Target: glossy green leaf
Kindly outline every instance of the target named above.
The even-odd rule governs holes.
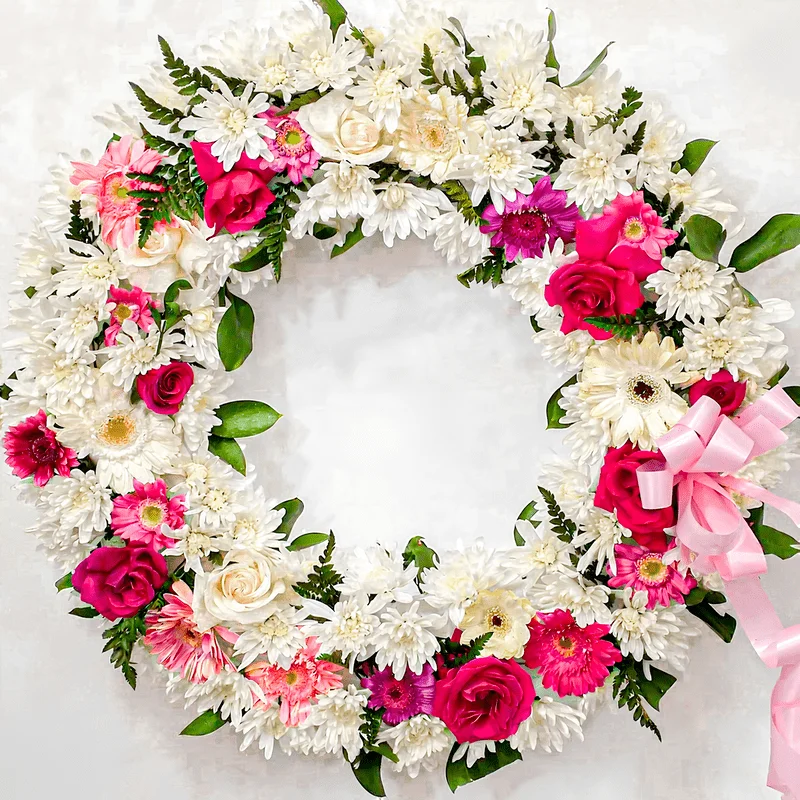
[[[374,797],[385,797],[386,793],[383,784],[381,775],[382,755],[374,751],[364,751],[351,764],[352,770],[361,787]]]
[[[518,516],[517,520],[522,520],[531,521],[537,510],[536,501],[532,501],[525,506]],[[514,538],[516,546],[524,546],[526,540],[520,535],[515,526],[514,533]],[[534,526],[539,523],[533,523]]]
[[[785,364],[768,380],[768,386],[773,388],[779,384],[782,379],[786,376],[790,370],[789,364]]]
[[[330,535],[322,533],[312,532],[298,536],[290,543],[287,548],[290,551],[297,551],[312,547],[327,541]]]
[[[730,266],[740,272],[745,272],[753,269],[766,261],[794,248],[800,243],[800,214],[781,214],[771,218],[754,236],[737,246],[732,255]]]
[[[220,322],[217,333],[217,341],[220,357],[227,371],[232,371],[238,369],[252,352],[253,346],[253,334],[255,319],[251,306],[244,299],[228,294],[231,304],[226,311]]]
[[[774,555],[783,560],[793,557],[800,551],[797,549],[798,541],[790,535],[769,526],[761,524],[754,527],[754,532],[764,550],[765,554]]]
[[[335,34],[340,26],[344,23],[347,17],[347,13],[345,9],[338,0],[314,0],[321,7],[325,14],[329,17],[331,30]]]
[[[559,404],[562,394],[564,388],[577,383],[577,376],[573,376],[568,380],[551,395],[546,406],[547,429],[562,429],[570,426],[563,423],[562,420],[566,413]]]
[[[201,736],[210,734],[217,730],[226,724],[226,720],[221,717],[218,711],[208,710],[196,718],[185,727],[180,733],[180,735],[191,736]]]
[[[727,234],[721,224],[712,218],[701,215],[693,215],[685,222],[684,229],[691,252],[698,258],[705,261],[714,262],[718,261],[720,251],[726,239]]]
[[[94,608],[90,606],[84,606],[80,607],[77,607],[71,610],[70,610],[69,614],[77,617],[84,618],[94,618],[99,616],[99,612]]]
[[[72,573],[70,572],[65,575],[56,582],[55,586],[58,592],[60,592],[64,590],[73,588],[72,579]]]
[[[261,269],[269,264],[271,260],[271,253],[269,247],[269,242],[266,240],[260,243],[237,262],[231,265],[231,268],[241,272],[252,272]]]
[[[335,245],[332,249],[331,254],[331,258],[334,258],[346,252],[365,238],[362,229],[363,220],[359,219],[359,220],[355,228],[346,234],[344,242],[340,245]]]
[[[277,533],[283,534],[288,538],[295,523],[304,510],[304,505],[299,498],[292,498],[275,506],[275,510],[284,510],[284,515],[280,524],[276,530]]]
[[[717,143],[716,141],[707,139],[697,139],[688,142],[678,164],[681,169],[685,169],[691,174],[695,174],[707,157],[711,150]]]
[[[557,26],[555,14],[551,9],[548,14],[548,30],[547,37],[549,44],[549,49],[546,58],[545,65],[557,71],[561,68],[555,52],[554,41],[557,31]],[[559,79],[557,75],[547,79],[559,86]]]
[[[282,416],[267,404],[260,401],[250,400],[241,400],[226,403],[217,408],[215,414],[222,422],[213,428],[211,433],[219,437],[228,438],[244,438],[260,434],[272,427]]]
[[[472,767],[467,766],[466,756],[456,762],[452,759],[459,746],[457,742],[452,749],[446,767],[446,777],[449,788],[454,792],[460,787],[468,784],[487,776],[508,765],[522,759],[522,755],[507,742],[497,742],[495,753],[487,752],[485,757],[475,762]]]
[[[246,475],[246,460],[244,454],[240,445],[233,439],[213,435],[209,435],[208,448],[210,452],[220,458],[231,466],[242,475]]]
[[[176,301],[181,290],[189,290],[193,287],[190,282],[184,279],[179,279],[170,284],[164,295],[164,302],[165,306]]]
[[[336,227],[316,222],[313,227],[313,236],[319,240],[326,240],[332,238],[337,235],[338,231]]]
[[[413,563],[420,571],[425,569],[434,568],[438,560],[438,556],[436,552],[426,545],[422,537],[413,537],[407,544],[403,553],[404,561],[408,564]]]
[[[736,622],[735,618],[728,614],[721,614],[715,610],[706,597],[702,602],[687,607],[688,611],[701,620],[726,643],[730,643],[734,635],[736,628]]]
[[[800,405],[800,386],[791,386],[789,387],[783,387],[783,389],[790,397],[796,404]]]
[[[635,662],[637,672],[639,675],[638,686],[642,696],[654,709],[659,710],[659,705],[661,700],[666,693],[675,683],[677,679],[673,676],[651,665],[649,669],[650,673],[650,678],[645,677],[644,669],[641,662]]]
[[[607,56],[609,48],[614,42],[613,41],[606,45],[595,58],[572,83],[568,84],[566,88],[578,86],[584,82],[593,75],[596,70],[603,62]]]

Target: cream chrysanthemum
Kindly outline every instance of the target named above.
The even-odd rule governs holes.
[[[396,679],[400,680],[407,670],[419,675],[426,664],[434,665],[434,655],[439,651],[439,643],[431,629],[435,627],[436,619],[429,613],[420,610],[420,602],[416,601],[406,608],[392,605],[383,611],[380,618],[381,622],[374,634],[373,643],[376,650],[375,662],[379,671],[390,666]]]
[[[412,233],[420,239],[426,238],[433,222],[441,212],[453,207],[442,191],[421,188],[409,183],[393,182],[375,186],[378,191],[377,201],[371,214],[364,219],[362,230],[365,236],[371,236],[380,230],[385,246],[392,247],[396,238],[404,240]]]
[[[433,238],[433,250],[442,254],[450,264],[466,267],[480,263],[489,252],[491,240],[489,236],[481,232],[480,228],[476,225],[469,223],[459,211],[454,210],[443,213],[430,223],[430,233]]]
[[[407,62],[403,63],[396,55],[381,52],[380,57],[373,58],[368,65],[360,65],[356,67],[358,78],[356,84],[348,89],[347,93],[357,106],[364,107],[373,117],[377,126],[383,126],[387,132],[393,133],[397,128],[403,102],[414,96],[414,89],[406,84],[411,72]]]
[[[311,713],[310,722],[315,728],[312,743],[312,750],[316,753],[335,753],[343,750],[351,762],[357,756],[363,745],[360,729],[364,721],[363,713],[367,703],[369,692],[351,685],[345,688],[334,689],[320,696]]]
[[[430,772],[442,764],[454,741],[453,737],[442,720],[425,714],[421,714],[387,728],[379,734],[378,741],[388,743],[399,760],[391,766],[394,771],[406,771],[410,777],[416,777],[422,768]]]
[[[562,752],[565,741],[573,737],[583,740],[582,724],[587,717],[583,712],[563,702],[559,702],[550,697],[539,697],[534,703],[530,717],[523,721],[514,735],[510,737],[509,742],[512,747],[520,752],[539,749],[549,753],[553,751]]]
[[[607,606],[611,593],[604,585],[588,583],[582,576],[574,577],[562,574],[545,575],[538,583],[533,585],[529,592],[529,596],[537,611],[548,613],[560,609],[568,609],[573,615],[578,625],[586,626],[596,622],[607,625],[611,620],[611,613]]]
[[[574,552],[572,545],[562,540],[553,530],[549,522],[536,520],[536,526],[529,520],[519,519],[514,529],[521,545],[510,552],[509,559],[512,565],[529,584],[535,584],[543,575],[559,574],[576,575],[571,558]]]

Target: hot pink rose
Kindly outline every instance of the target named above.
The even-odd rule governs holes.
[[[654,547],[666,545],[664,529],[675,525],[675,515],[672,507],[653,510],[643,508],[636,472],[642,464],[655,460],[664,461],[663,456],[659,453],[635,449],[633,444],[629,442],[620,448],[610,448],[605,457],[595,498],[595,506],[610,512],[615,512],[621,525],[630,530],[637,542],[646,547]]]
[[[191,145],[195,158],[199,175],[208,186],[204,202],[205,222],[218,232],[224,228],[231,234],[251,229],[264,218],[266,210],[276,198],[267,185],[276,174],[264,158],[252,159],[243,153],[239,160],[229,172],[225,172],[221,163],[211,153],[212,144],[193,141]]]
[[[72,578],[73,587],[79,592],[82,600],[93,607],[105,617],[110,620],[135,616],[140,610],[154,599],[156,590],[163,586],[168,576],[167,562],[163,556],[148,546],[131,543],[124,547],[103,546],[95,550],[75,568]]]
[[[530,674],[514,661],[506,661],[490,656],[475,659],[458,668],[449,671],[447,675],[437,683],[432,713],[441,718],[460,743],[487,740],[503,740],[513,735],[521,723],[530,716],[533,702],[536,696]]]
[[[639,282],[660,269],[664,249],[675,241],[679,234],[664,227],[661,219],[649,204],[644,202],[643,192],[639,191],[629,196],[618,195],[613,201],[604,207],[601,214],[589,220],[578,221],[576,228],[576,246],[581,259],[603,261],[609,265],[630,270]]]
[[[585,321],[587,317],[609,317],[633,313],[645,302],[638,281],[633,273],[596,260],[580,260],[574,263],[563,265],[555,271],[545,289],[545,299],[550,306],[561,306],[564,317],[561,329],[565,334],[575,330],[587,330],[596,339],[608,339],[614,335],[610,332],[604,331]]]
[[[177,361],[173,361],[168,364],[149,371],[136,379],[136,388],[146,407],[155,413],[166,415],[176,414],[180,409],[181,404],[194,382],[194,371],[189,363]]]
[[[703,396],[709,396],[720,405],[722,413],[728,415],[732,414],[739,409],[746,395],[747,383],[734,381],[730,373],[726,370],[720,370],[714,374],[710,380],[702,379],[689,388],[689,399],[690,405],[694,405]]]

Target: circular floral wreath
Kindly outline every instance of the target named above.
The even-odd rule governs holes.
[[[17,369],[2,388],[6,460],[42,515],[33,532],[67,572],[56,586],[79,597],[71,615],[106,618],[105,650],[134,688],[136,661],[153,663],[173,694],[200,713],[182,733],[202,736],[230,723],[246,748],[344,756],[365,790],[382,797],[381,764],[411,775],[443,766],[452,789],[513,763],[529,750],[560,751],[595,709],[612,700],[658,736],[652,713],[684,667],[699,620],[730,642],[735,618],[716,607],[730,600],[765,662],[783,668],[773,700],[773,785],[796,797],[800,759],[790,728],[799,703],[791,688],[798,653],[757,583],[767,555],[794,556],[795,539],[763,523],[765,502],[800,522],[800,507],[769,492],[790,463],[785,428],[798,416],[795,389],[780,389],[788,349],[777,326],[793,314],[784,300],[758,300],[738,282],[742,274],[800,242],[800,216],[778,215],[733,250],[728,267],[718,262],[732,213],[704,162],[715,142],[684,137],[684,127],[604,67],[607,48],[571,83],[563,80],[554,47],[554,16],[544,33],[505,23],[486,36],[467,36],[458,20],[425,8],[413,8],[391,36],[353,26],[336,0],[284,16],[268,31],[234,30],[203,48],[201,67],[191,67],[162,40],[163,65],[132,87],[141,108],[134,115],[117,108],[106,119],[114,133],[99,161],[87,155],[55,167],[35,228],[20,254],[21,290],[11,316],[26,332],[17,347]],[[548,428],[563,428],[573,456],[544,468],[537,497],[521,512],[507,550],[480,541],[438,554],[419,537],[400,547],[336,548],[333,533],[291,533],[303,506],[300,500],[270,501],[247,473],[240,439],[268,430],[281,416],[260,401],[226,401],[227,372],[240,367],[252,349],[254,313],[242,295],[280,276],[286,241],[311,234],[340,253],[379,233],[387,246],[414,234],[459,268],[458,281],[508,286],[553,367],[572,374],[546,405]]]

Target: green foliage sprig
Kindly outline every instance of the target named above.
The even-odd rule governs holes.
[[[552,492],[540,486],[538,489],[544,501],[553,529],[558,536],[566,541],[570,541],[577,533],[577,527],[575,523],[567,517],[561,508]]]
[[[70,205],[70,219],[67,233],[65,238],[86,244],[95,244],[97,236],[91,221],[86,219],[81,216],[81,204],[80,200],[74,200]]]
[[[662,738],[659,728],[650,716],[645,707],[645,697],[641,681],[643,677],[640,666],[632,658],[628,657],[619,666],[612,682],[612,693],[620,708],[626,707],[632,714],[634,719],[644,728],[651,731],[661,742]]]
[[[612,129],[615,131],[642,106],[642,93],[637,90],[633,87],[626,87],[622,94],[623,104],[617,111],[607,115],[598,119],[594,127],[594,131],[605,125],[611,125]]]
[[[131,659],[134,646],[145,633],[145,625],[142,615],[129,618],[121,619],[112,626],[103,632],[102,636],[107,642],[102,652],[109,652],[112,665],[121,670],[126,680],[132,688],[136,689],[137,673]]]
[[[164,127],[169,129],[170,133],[176,134],[180,132],[179,124],[186,117],[180,110],[165,106],[148,95],[138,84],[131,82],[130,85],[144,111],[147,113],[148,117]]]
[[[335,537],[331,531],[327,545],[319,560],[305,581],[300,582],[295,585],[295,590],[302,597],[319,601],[331,607],[335,606],[340,597],[340,591],[336,587],[343,581],[343,576],[336,571],[332,562],[332,558],[335,547]]]
[[[199,93],[199,89],[213,90],[213,82],[210,77],[196,68],[190,68],[184,60],[175,55],[167,41],[160,35],[158,39],[163,58],[163,63],[179,93],[189,98],[189,107],[205,101]]]

